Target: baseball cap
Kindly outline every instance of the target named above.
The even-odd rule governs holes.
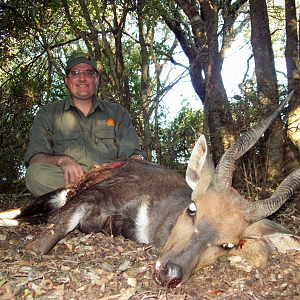
[[[97,66],[96,61],[92,55],[80,52],[81,53],[77,53],[70,56],[67,62],[66,71],[66,72],[70,69],[76,65],[80,63],[85,63],[91,65],[97,72]]]

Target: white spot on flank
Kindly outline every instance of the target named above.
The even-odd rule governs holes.
[[[69,191],[69,189],[65,190],[64,190],[53,196],[52,197],[49,202],[55,207],[53,208],[59,208],[65,205],[66,201],[66,197]]]
[[[84,216],[86,212],[86,210],[84,206],[80,206],[78,210],[76,210],[76,211],[70,219],[69,224],[69,226],[67,232],[69,232],[76,228],[76,227],[80,221]]]
[[[135,222],[136,228],[136,235],[137,241],[143,243],[147,244],[149,243],[147,230],[149,222],[148,215],[148,203],[146,202],[142,202],[141,206],[139,208]]]

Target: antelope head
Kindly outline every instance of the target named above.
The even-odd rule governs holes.
[[[235,160],[251,148],[290,99],[291,93],[272,113],[241,136],[224,154],[216,168],[215,168],[208,149],[207,143],[203,134],[197,141],[188,164],[186,179],[193,190],[191,202],[178,219],[170,235],[161,255],[154,268],[154,279],[158,284],[173,287],[188,280],[193,273],[202,268],[211,264],[234,248],[238,248],[240,242],[249,232],[255,223],[274,213],[290,197],[300,184],[300,169],[295,171],[284,180],[269,199],[253,202],[249,202],[240,195],[232,186],[233,169]],[[269,230],[267,224],[265,232]]]

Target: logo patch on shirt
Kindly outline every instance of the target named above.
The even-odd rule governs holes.
[[[96,123],[98,125],[106,125],[107,121],[106,123],[106,120],[97,120]]]
[[[113,119],[109,119],[106,124],[112,126],[114,126],[114,120]]]

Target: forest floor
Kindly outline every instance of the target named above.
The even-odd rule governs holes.
[[[263,269],[259,268],[246,270],[230,265],[230,255],[224,256],[212,265],[199,271],[186,283],[174,289],[167,289],[156,285],[152,277],[152,269],[160,253],[159,249],[132,242],[121,237],[115,237],[107,236],[101,233],[86,235],[76,230],[72,232],[50,251],[48,255],[40,256],[24,251],[25,245],[42,230],[43,226],[24,225],[18,227],[0,228],[0,299],[105,299],[133,300],[138,299],[180,300],[203,299],[300,299],[300,253],[292,251],[285,254],[273,254],[269,260],[267,267]],[[300,206],[299,195],[296,195],[272,218],[294,232],[300,235]],[[0,211],[20,207],[30,199],[30,195],[0,195]]]

